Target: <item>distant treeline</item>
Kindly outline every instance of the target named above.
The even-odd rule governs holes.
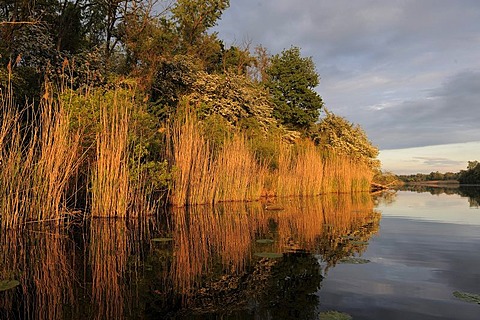
[[[462,170],[458,172],[450,172],[442,173],[437,171],[426,174],[419,173],[415,174],[407,175],[398,175],[397,178],[406,183],[411,182],[418,182],[441,181],[457,181],[461,184],[480,184],[480,163],[477,161],[469,161],[466,170]]]

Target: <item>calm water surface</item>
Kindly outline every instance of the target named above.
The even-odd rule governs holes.
[[[379,200],[377,208],[382,214],[379,231],[370,241],[368,248],[362,257],[372,262],[364,265],[340,265],[329,271],[328,276],[323,280],[321,289],[318,293],[321,309],[339,309],[352,315],[356,319],[480,319],[480,305],[462,301],[454,297],[452,293],[458,291],[480,294],[480,211],[478,205],[478,196],[471,187],[469,191],[472,197],[463,197],[457,194],[436,194],[399,191],[392,201]]]
[[[439,189],[416,191],[401,191],[373,197],[367,194],[341,195],[304,199],[277,200],[274,207],[259,203],[221,205],[214,208],[200,207],[171,211],[141,220],[94,220],[89,223],[73,224],[64,230],[46,226],[30,226],[22,233],[3,231],[1,235],[0,279],[14,279],[20,281],[20,286],[0,292],[0,319],[318,319],[321,313],[332,310],[349,314],[355,319],[480,319],[480,304],[463,301],[453,295],[455,291],[480,294],[480,215],[478,190],[470,188],[461,190]]]

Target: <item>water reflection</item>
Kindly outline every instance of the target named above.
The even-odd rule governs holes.
[[[457,194],[463,197],[468,197],[469,199],[470,207],[474,207],[478,208],[480,205],[480,186],[461,186],[454,184],[450,185],[433,186],[417,185],[407,185],[400,188],[400,190],[409,191],[420,193],[428,192],[433,195],[438,195],[443,194],[452,195]]]
[[[213,207],[194,207],[169,211],[156,218],[143,221],[119,219],[94,219],[83,225],[61,229],[45,226],[27,229],[20,233],[3,231],[1,239],[0,279],[17,279],[22,283],[19,287],[0,293],[0,317],[7,319],[51,319],[192,318],[208,315],[227,315],[263,319],[315,318],[318,303],[317,292],[326,273],[344,258],[361,255],[367,247],[370,237],[378,231],[380,214],[373,210],[374,204],[368,193],[311,198],[277,200],[274,205],[281,210],[265,210],[265,203],[228,203]]]
[[[318,290],[323,274],[342,259],[354,255],[359,255],[365,250],[371,235],[377,232],[380,215],[373,210],[373,203],[369,194],[337,195],[327,197],[280,200],[274,205],[282,210],[266,211],[261,204],[227,204],[214,207],[196,207],[185,210],[176,209],[173,214],[172,228],[159,236],[172,235],[173,242],[160,242],[149,257],[149,262],[152,266],[152,292],[158,297],[149,302],[151,314],[165,318],[180,314],[229,313],[235,310],[256,314],[263,319],[287,317],[282,312],[290,312],[289,317],[309,318],[305,312],[314,312],[317,301],[313,294]],[[165,300],[175,308],[166,309]],[[321,270],[319,259],[325,269]],[[171,263],[167,260],[171,252]]]
[[[21,231],[3,231],[1,237],[1,246],[2,250],[0,262],[0,279],[17,279],[21,284],[17,288],[1,293],[0,298],[0,317],[7,319],[16,314],[21,318],[30,319],[63,319],[62,305],[74,303],[74,296],[73,292],[74,284],[72,261],[72,244],[65,231],[59,230],[55,227],[45,226],[41,227],[33,226]]]

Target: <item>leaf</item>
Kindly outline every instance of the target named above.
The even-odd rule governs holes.
[[[256,240],[257,243],[262,244],[269,244],[274,243],[274,240],[268,239],[260,239]]]
[[[262,252],[260,253],[255,253],[254,255],[258,257],[267,258],[271,259],[282,258],[283,256],[283,254],[279,253],[266,252]]]
[[[350,315],[336,311],[330,311],[326,312],[321,312],[319,316],[319,320],[351,320],[352,318]]]
[[[466,302],[475,303],[480,304],[480,295],[471,293],[457,291],[453,291],[453,296]]]
[[[4,291],[12,289],[19,285],[21,283],[17,280],[16,280],[10,279],[12,280],[1,280],[0,283],[0,291]]]
[[[173,241],[173,238],[168,237],[164,237],[162,238],[152,238],[151,241],[154,242],[166,243],[167,242]]]

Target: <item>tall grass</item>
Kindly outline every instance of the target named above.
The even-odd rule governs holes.
[[[175,206],[183,206],[195,204],[210,204],[225,201],[255,200],[260,198],[266,173],[266,167],[256,162],[254,154],[248,146],[246,138],[240,134],[234,134],[232,138],[225,137],[221,149],[216,151],[202,133],[199,121],[188,109],[183,118],[177,120],[171,133],[172,149],[172,161],[175,167],[174,178],[174,185],[170,201]]]
[[[96,161],[93,168],[91,193],[92,195],[91,213],[92,217],[126,217],[129,201],[129,159],[128,138],[130,114],[129,106],[131,102],[125,97],[119,97],[115,91],[112,101],[105,99],[99,100],[99,129],[96,136]],[[110,106],[109,102],[114,102]]]
[[[298,145],[291,145],[280,142],[281,146],[279,154],[278,169],[275,173],[277,177],[277,181],[275,193],[278,196],[301,196],[316,195],[323,193],[324,175],[324,162],[322,156],[313,144],[308,142]]]
[[[23,112],[15,105],[11,92],[6,96],[1,96],[0,109],[1,117],[0,132],[0,192],[1,223],[3,228],[15,228],[32,221],[61,220],[65,215],[66,211],[67,191],[70,181],[81,158],[79,154],[79,132],[71,132],[70,127],[70,115],[65,109],[62,101],[51,99],[52,91],[47,86],[46,93],[39,106],[40,113],[35,115],[30,122],[22,123]]]
[[[371,169],[361,161],[355,161],[347,156],[324,152],[320,148],[309,141],[304,141],[294,145],[282,144],[279,154],[278,169],[274,174],[276,181],[276,186],[275,194],[278,196],[307,196],[331,193],[345,193],[365,191],[369,191],[373,175]]]

